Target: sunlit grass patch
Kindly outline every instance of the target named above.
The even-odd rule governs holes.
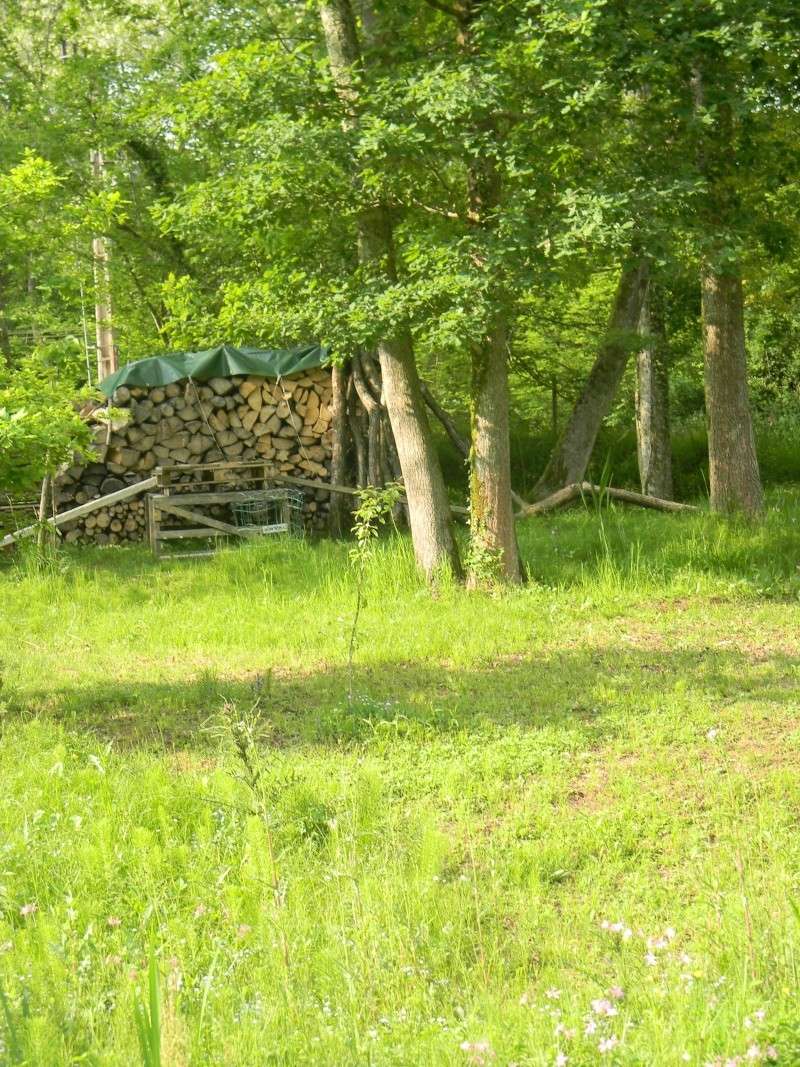
[[[3,572],[0,868],[0,1064],[146,1064],[141,1024],[152,1039],[151,960],[155,969],[162,1064],[450,1064],[455,1065],[644,1064],[797,1062],[796,998],[800,921],[798,626],[796,496],[783,493],[762,526],[613,510],[603,518],[581,510],[522,524],[519,537],[531,580],[523,589],[494,595],[420,584],[406,539],[386,539],[370,564],[356,649],[354,700],[348,701],[347,649],[355,592],[346,544],[274,542],[226,550],[211,560],[155,565],[142,550],[69,554],[56,574]],[[230,727],[252,720],[258,741],[244,763]]]

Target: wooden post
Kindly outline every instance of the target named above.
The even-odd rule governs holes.
[[[95,309],[96,329],[96,348],[98,381],[103,379],[118,369],[118,358],[113,336],[112,321],[111,286],[109,263],[110,257],[107,239],[102,236],[96,236],[92,243],[96,297]],[[104,160],[101,151],[95,150],[91,155],[93,173],[96,183],[100,184],[104,176]]]

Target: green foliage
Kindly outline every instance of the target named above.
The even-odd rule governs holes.
[[[352,529],[356,541],[350,550],[351,558],[359,573],[363,573],[365,566],[373,556],[375,543],[381,529],[391,517],[394,508],[402,496],[403,488],[394,482],[381,487],[368,486],[359,490],[358,503],[353,512],[354,523]]]
[[[90,430],[77,411],[77,395],[72,382],[55,377],[32,358],[17,369],[0,373],[0,482],[7,491],[28,491],[48,473],[54,472],[61,464],[70,462],[74,453],[86,449],[90,442]]]

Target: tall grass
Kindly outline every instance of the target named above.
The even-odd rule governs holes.
[[[421,585],[405,537],[380,540],[367,567],[352,706],[347,706],[347,645],[356,589],[345,544],[275,541],[226,550],[211,560],[154,564],[143,551],[107,550],[70,554],[52,577],[11,568],[1,574],[0,652],[4,667],[0,732],[0,1063],[62,1065],[456,1065],[665,1064],[767,1061],[796,1062],[800,912],[798,651],[797,493],[774,492],[764,525],[725,522],[710,516],[636,513],[602,503],[521,524],[520,547],[531,579],[525,588],[497,594]]]

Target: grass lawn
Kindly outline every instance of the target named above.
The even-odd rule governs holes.
[[[13,561],[1,571],[0,1064],[152,1066],[159,1041],[163,1067],[190,1065],[478,1065],[697,1064],[800,1063],[800,689],[800,492],[773,493],[765,524],[751,528],[710,518],[610,510],[603,519],[581,510],[526,522],[519,536],[532,581],[522,590],[496,596],[419,585],[405,539],[382,541],[370,570],[349,701],[347,647],[355,593],[346,544],[272,542],[223,551],[214,559],[155,565],[144,550],[96,550],[67,555],[50,576]],[[148,1007],[148,970],[158,984],[159,1026]]]

